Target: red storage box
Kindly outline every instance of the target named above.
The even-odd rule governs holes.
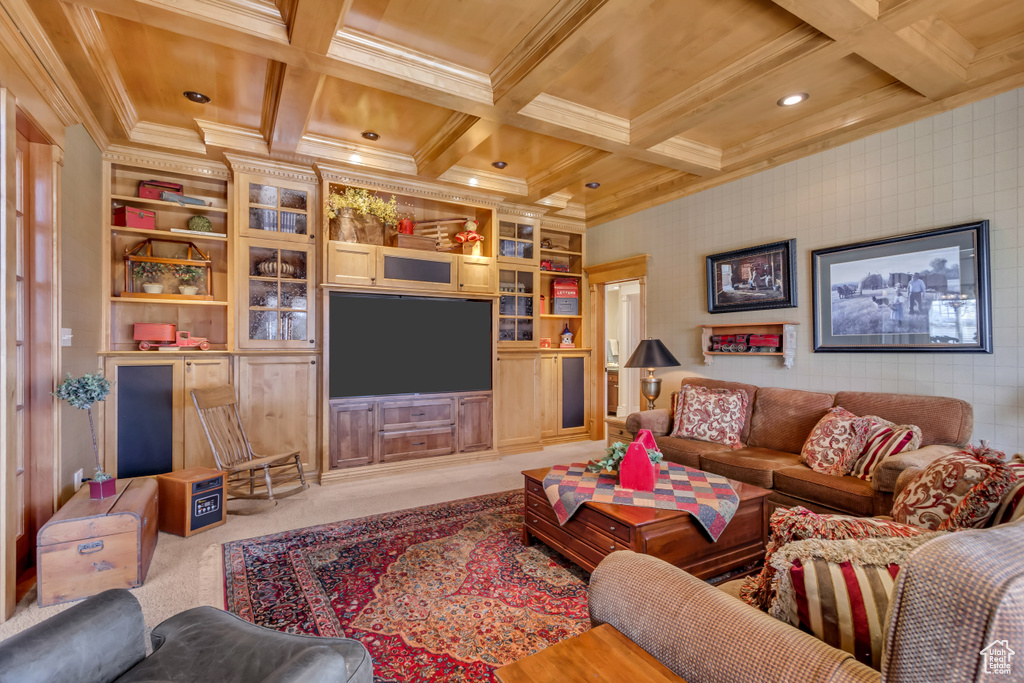
[[[578,298],[578,282],[574,279],[555,279],[552,285],[554,298]]]
[[[780,345],[780,335],[750,335],[749,342],[750,346],[765,347],[776,347]]]
[[[161,192],[166,192],[183,193],[183,185],[175,183],[151,180],[149,181],[140,181],[138,192],[138,196],[141,198],[161,200]]]
[[[155,230],[155,212],[150,210],[123,206],[114,210],[112,220],[114,226],[137,228]]]

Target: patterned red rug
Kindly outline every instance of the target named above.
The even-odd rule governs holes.
[[[254,623],[287,632],[356,638],[364,644],[373,656],[376,681],[492,681],[494,669],[589,629],[585,573],[540,543],[527,548],[521,543],[523,492],[510,491],[228,543],[224,545],[226,609]]]

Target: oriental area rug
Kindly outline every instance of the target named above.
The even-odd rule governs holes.
[[[590,629],[586,599],[587,574],[540,543],[527,548],[521,544],[523,496],[521,489],[227,543],[223,547],[226,609],[253,623],[287,632],[358,639],[372,655],[376,682],[492,681],[494,669]]]

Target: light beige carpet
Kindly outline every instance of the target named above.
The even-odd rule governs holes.
[[[283,500],[263,513],[245,516],[229,515],[226,524],[188,538],[161,533],[145,585],[132,591],[141,604],[147,625],[150,629],[175,613],[209,602],[217,592],[210,590],[210,582],[219,580],[223,575],[215,563],[217,552],[207,552],[211,547],[229,541],[265,535],[309,526],[437,503],[523,487],[522,470],[555,464],[588,461],[604,451],[604,441],[589,441],[548,447],[542,451],[507,456],[497,461],[392,476],[346,484],[313,485],[305,492]],[[0,641],[76,603],[39,608],[34,588],[19,604],[12,618],[0,625]],[[206,576],[201,576],[204,554],[207,559]]]

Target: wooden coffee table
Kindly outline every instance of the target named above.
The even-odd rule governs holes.
[[[540,681],[557,681],[561,683],[619,683],[626,680],[632,683],[684,683],[686,682],[614,628],[605,623],[578,636],[565,640],[521,660],[497,669],[495,673],[500,683],[536,683]]]
[[[524,545],[529,545],[532,537],[538,539],[588,571],[592,571],[605,556],[616,550],[631,550],[660,558],[701,579],[707,579],[762,559],[765,553],[768,508],[767,503],[768,490],[729,479],[740,500],[737,512],[717,541],[713,543],[700,525],[684,511],[590,502],[584,503],[564,526],[560,526],[541,484],[550,468],[522,471],[525,478],[525,518],[522,536]]]

